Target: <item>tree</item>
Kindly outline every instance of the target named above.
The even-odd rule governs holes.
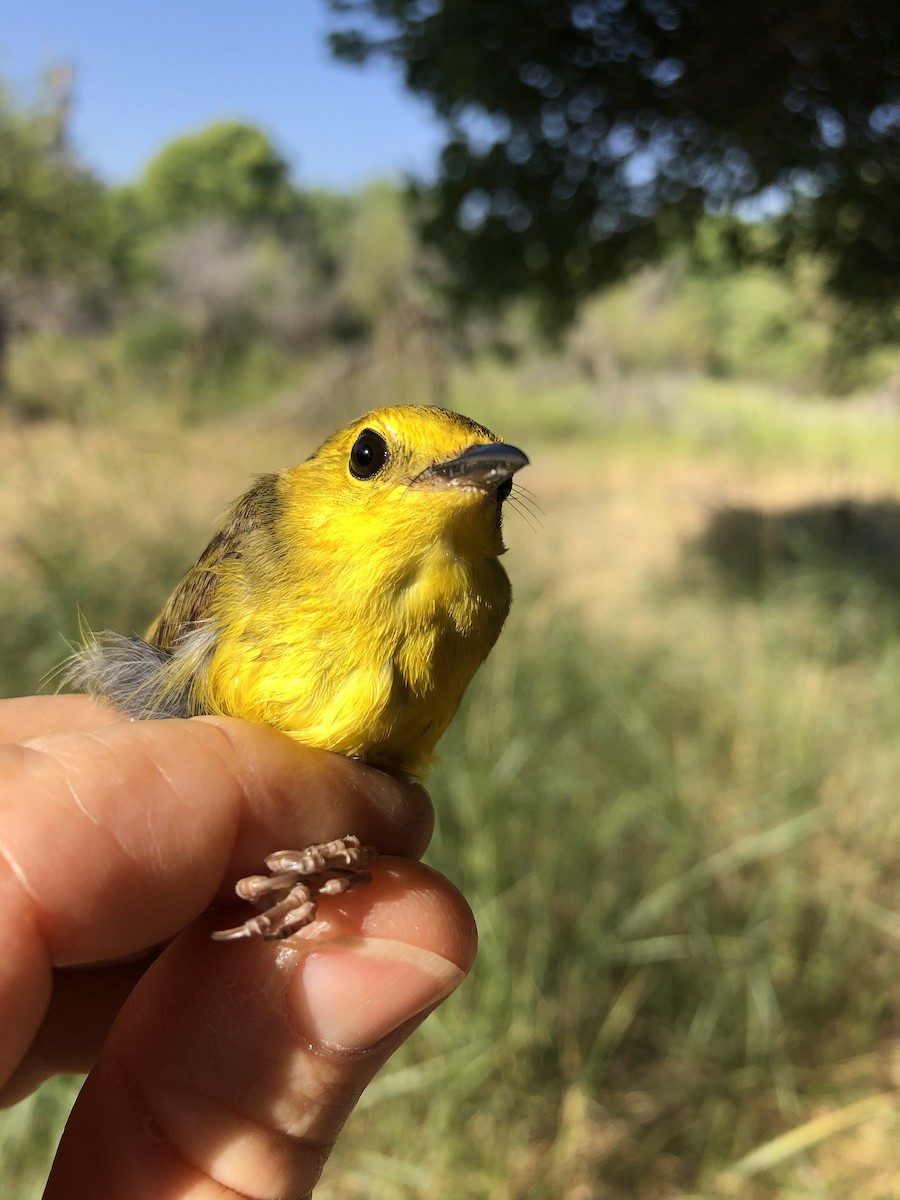
[[[378,53],[401,62],[407,87],[430,102],[448,130],[425,232],[442,247],[464,295],[492,300],[527,291],[537,295],[551,319],[565,320],[579,298],[689,235],[704,212],[781,212],[781,251],[802,245],[826,256],[832,286],[853,299],[885,304],[900,297],[900,9],[895,0],[756,0],[735,4],[711,0],[329,0],[339,26],[330,37],[336,55],[357,64]]]
[[[182,227],[201,219],[220,217],[238,226],[288,223],[300,215],[302,208],[300,197],[289,181],[287,163],[278,153],[265,133],[253,126],[236,122],[221,122],[168,143],[148,165],[135,191],[149,219],[160,227]]]
[[[71,73],[59,68],[46,82],[37,102],[30,106],[17,104],[10,92],[0,85],[0,392],[4,391],[6,349],[13,327],[26,324],[47,299],[48,293],[61,285],[77,290],[105,280],[105,193],[98,180],[76,163],[67,145],[66,124]]]
[[[312,337],[323,324],[315,302],[318,262],[316,214],[308,200],[290,181],[288,164],[262,129],[240,122],[219,122],[166,144],[121,202],[126,215],[134,208],[145,224],[143,240],[147,260],[156,267],[157,297],[185,319],[197,357],[221,357],[226,349],[244,349],[261,334],[296,345]]]
[[[346,232],[343,254],[343,270],[340,288],[343,299],[354,316],[367,326],[374,327],[386,316],[413,299],[415,292],[415,244],[402,193],[389,183],[373,183],[364,189],[358,200],[356,213]]]

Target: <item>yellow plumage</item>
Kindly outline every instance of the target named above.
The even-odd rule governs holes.
[[[261,479],[232,507],[221,529],[179,585],[144,640],[101,634],[79,656],[69,678],[137,717],[220,713],[274,726],[305,743],[422,775],[472,676],[497,639],[510,605],[510,586],[502,565],[501,510],[513,473],[528,462],[524,455],[466,417],[431,407],[401,406],[376,410],[334,434],[305,463]]]

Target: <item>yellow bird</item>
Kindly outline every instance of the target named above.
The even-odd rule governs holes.
[[[500,516],[515,473],[529,462],[525,454],[466,417],[431,406],[398,406],[375,410],[332,435],[305,463],[262,478],[233,505],[219,531],[177,587],[144,639],[105,632],[91,638],[68,667],[67,682],[109,701],[132,718],[181,717],[210,713],[235,716],[272,726],[307,744],[422,776],[432,760],[434,747],[458,708],[465,689],[500,634],[510,606],[511,587],[498,557],[504,553]],[[325,891],[338,891],[363,877],[357,870],[372,854],[352,837],[299,853],[281,852],[267,860],[276,877],[254,877],[239,884],[239,895],[270,907],[229,936],[285,936],[310,920],[311,883],[330,873]]]

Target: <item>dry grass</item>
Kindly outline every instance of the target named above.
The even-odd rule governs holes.
[[[599,454],[593,463],[589,447],[555,445],[531,447],[533,466],[521,479],[541,507],[537,529],[523,532],[515,513],[507,517],[507,527],[516,541],[515,554],[528,556],[528,570],[547,582],[541,599],[549,606],[575,606],[591,624],[605,625],[614,617],[623,633],[657,621],[653,596],[661,581],[682,571],[686,548],[704,532],[713,516],[725,509],[750,509],[772,516],[811,505],[840,503],[850,498],[860,503],[900,499],[900,475],[893,479],[859,466],[845,469],[808,464],[798,468],[787,463],[760,468],[722,450],[704,455],[650,455],[627,448]]]

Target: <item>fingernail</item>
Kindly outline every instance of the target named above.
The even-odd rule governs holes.
[[[464,979],[464,972],[452,962],[432,952],[389,939],[363,938],[338,938],[305,954],[287,991],[295,1028],[311,1041],[334,1050],[357,1051],[372,1046],[410,1018],[447,996]]]

